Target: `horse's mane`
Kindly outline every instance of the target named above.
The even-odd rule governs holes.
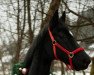
[[[24,67],[28,67],[29,68],[31,66],[32,62],[35,59],[35,56],[41,55],[40,54],[38,54],[39,53],[42,52],[41,46],[42,46],[44,41],[43,41],[45,39],[46,33],[47,33],[48,25],[45,25],[44,28],[40,32],[34,39],[32,43],[31,48],[28,51],[25,58],[24,63],[25,64]],[[37,53],[37,54],[36,54]]]

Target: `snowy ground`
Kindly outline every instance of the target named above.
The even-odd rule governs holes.
[[[53,72],[53,75],[61,75],[61,72],[59,71],[55,72]],[[73,75],[73,72],[68,72],[66,73],[64,74],[66,75]],[[81,72],[76,72],[75,75],[83,75],[83,73]],[[85,75],[90,75],[90,73],[85,73]],[[51,75],[51,74],[50,73],[50,75]]]

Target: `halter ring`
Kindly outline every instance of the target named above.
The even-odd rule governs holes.
[[[68,54],[69,58],[73,58],[74,57],[74,53],[72,52],[70,52],[69,56]]]
[[[55,39],[53,42],[52,40],[52,44],[55,45],[56,41]]]

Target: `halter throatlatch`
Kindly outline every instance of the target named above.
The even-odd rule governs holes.
[[[53,36],[49,28],[48,27],[49,34],[52,42],[54,55],[56,60],[60,59],[57,57],[56,51],[56,47],[58,47],[61,51],[66,53],[68,55],[69,59],[69,65],[66,66],[70,69],[73,69],[73,66],[72,59],[76,53],[77,53],[84,50],[84,48],[78,48],[74,50],[71,52],[70,52],[65,48],[62,46],[57,42],[56,41]]]

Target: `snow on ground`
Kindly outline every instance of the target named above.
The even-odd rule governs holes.
[[[49,75],[61,75],[61,71],[56,71],[58,72],[52,72],[54,73]],[[80,71],[78,72],[76,72],[75,75],[82,75],[84,74]],[[73,75],[73,72],[66,72],[65,75]],[[90,73],[86,73],[85,75],[90,75]]]

